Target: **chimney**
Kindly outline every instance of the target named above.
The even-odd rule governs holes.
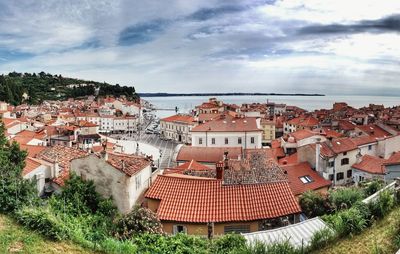
[[[59,176],[59,172],[60,170],[58,160],[58,156],[56,156],[56,158],[53,164],[53,174],[54,178],[57,178]]]
[[[122,166],[122,171],[126,170],[125,169],[125,162],[126,161],[122,160],[121,159],[122,164],[121,168]]]
[[[220,180],[224,179],[223,178],[224,168],[224,164],[221,160],[220,162],[217,162],[216,165],[216,178]]]
[[[224,169],[228,169],[229,168],[228,161],[228,151],[225,151],[224,154]]]

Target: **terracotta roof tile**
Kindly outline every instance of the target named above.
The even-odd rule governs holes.
[[[215,163],[221,161],[223,158],[225,150],[228,151],[228,158],[238,158],[242,153],[242,148],[238,147],[229,147],[225,148],[221,147],[198,147],[186,146],[182,146],[178,153],[176,160],[179,161],[187,161],[196,160],[197,162],[210,163]]]
[[[384,174],[386,170],[385,171],[384,163],[387,161],[383,159],[378,157],[368,155],[364,155],[359,163],[356,163],[351,166],[354,168],[368,173],[375,174]]]
[[[42,165],[38,162],[29,157],[28,156],[25,160],[25,166],[22,172],[23,177],[24,176],[28,174],[37,168],[41,166]]]
[[[191,132],[203,132],[207,131],[222,132],[234,132],[255,131],[262,131],[258,126],[256,118],[251,117],[243,118],[239,118],[233,117],[229,115],[224,116],[199,125],[193,128]]]
[[[289,181],[289,185],[295,195],[299,195],[309,190],[317,190],[324,187],[329,187],[332,183],[321,176],[315,171],[313,170],[308,162],[301,162],[303,163],[286,165],[282,166],[282,169],[286,170],[288,177]],[[305,183],[299,178],[308,176],[311,182]]]
[[[112,153],[108,153],[108,158],[107,162],[115,168],[119,170],[129,176],[135,175],[138,172],[146,167],[150,165],[151,161],[148,159],[142,156],[131,155]]]
[[[190,115],[177,114],[177,115],[172,116],[161,119],[160,121],[171,122],[180,122],[184,123],[191,124],[194,122],[194,118]]]
[[[221,180],[182,178],[162,175],[157,177],[154,183],[144,197],[151,199],[161,200],[157,212],[159,220],[199,223],[214,222],[251,221],[263,219],[275,218],[292,214],[300,213],[301,209],[298,204],[287,182],[282,182],[263,184],[223,185]]]

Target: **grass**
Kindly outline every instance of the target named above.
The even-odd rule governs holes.
[[[69,242],[57,242],[49,240],[44,238],[38,234],[23,227],[19,225],[15,222],[9,217],[4,215],[0,215],[0,253],[19,253],[34,254],[63,253],[63,254],[70,253],[74,254],[77,253],[82,253],[84,254],[93,253]]]
[[[398,250],[400,246],[396,246],[395,240],[396,234],[395,229],[396,221],[400,216],[400,208],[398,207],[389,214],[383,219],[377,222],[369,228],[366,229],[359,235],[342,239],[330,244],[326,247],[321,250],[314,252],[314,254],[330,254],[355,253],[359,254],[368,253],[368,254],[375,253],[383,254],[390,253],[390,254],[394,253]]]

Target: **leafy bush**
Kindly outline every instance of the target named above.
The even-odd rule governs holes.
[[[147,233],[143,234],[139,234],[132,238],[132,242],[137,246],[137,252],[140,253],[153,253],[151,254],[176,253],[198,254],[204,253],[204,254],[208,253],[208,240],[197,236],[192,236],[184,234],[179,234],[172,236],[157,234],[152,234]]]
[[[299,201],[300,207],[301,205],[302,210],[306,215],[309,218],[323,215],[329,212],[330,208],[328,203],[325,197],[320,194],[320,193],[312,191],[308,191],[304,193],[300,197]]]
[[[349,208],[358,201],[360,201],[363,199],[364,195],[361,189],[355,188],[342,188],[330,192],[329,199],[331,203],[335,210],[340,210]]]
[[[365,187],[364,190],[365,196],[369,196],[372,195],[382,188],[384,184],[382,180],[375,180],[368,182],[364,183]]]
[[[364,214],[358,209],[355,207],[346,210],[340,211],[334,214],[324,216],[323,219],[335,230],[337,234],[341,237],[349,235],[357,234],[367,227],[368,223],[367,219],[364,218]]]
[[[120,239],[128,239],[132,238],[135,234],[144,233],[154,233],[158,234],[162,233],[162,227],[160,222],[156,214],[149,209],[143,207],[135,206],[131,212],[118,219],[115,226],[115,236]]]
[[[214,240],[210,252],[213,253],[222,254],[229,253],[233,254],[234,253],[241,253],[245,252],[246,248],[246,242],[245,238],[241,235],[237,234],[228,234]]]
[[[372,214],[377,218],[381,218],[388,214],[393,208],[395,204],[395,202],[392,191],[387,190],[383,190],[385,191],[380,192],[377,200],[370,203],[369,206],[370,209]]]
[[[324,228],[314,234],[311,239],[310,244],[308,247],[309,250],[315,250],[326,246],[330,243],[335,239],[335,234],[333,230],[329,228]]]
[[[29,208],[25,207],[16,212],[16,216],[17,220],[22,224],[27,227],[35,230],[45,236],[51,239],[55,240],[59,240],[68,239],[70,236],[70,232],[68,228],[61,219],[53,214],[49,209],[43,208]]]

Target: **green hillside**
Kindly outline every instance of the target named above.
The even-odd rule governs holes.
[[[118,84],[114,85],[107,83],[64,77],[60,75],[54,75],[43,72],[37,73],[21,73],[13,72],[6,75],[0,75],[0,101],[5,101],[17,106],[22,103],[37,104],[45,100],[60,100],[70,98],[75,98],[83,96],[96,95],[102,96],[111,95],[118,97],[123,95],[132,100],[138,99],[134,87],[122,86]]]

